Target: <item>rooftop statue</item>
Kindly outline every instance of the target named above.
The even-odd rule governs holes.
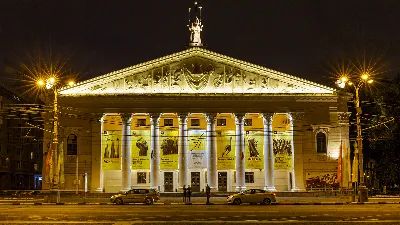
[[[202,45],[201,39],[201,35],[200,34],[202,30],[203,26],[201,23],[201,22],[198,17],[196,17],[196,21],[190,25],[189,29],[191,33],[190,38],[190,43],[194,45]]]

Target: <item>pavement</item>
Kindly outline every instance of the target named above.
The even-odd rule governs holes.
[[[327,196],[321,196],[319,197],[277,197],[277,202],[271,204],[276,205],[344,205],[353,204],[351,205],[360,204],[400,204],[400,197],[383,198],[371,197],[368,202],[361,203],[356,201],[348,196],[339,197]],[[84,203],[84,198],[74,197],[61,197],[59,203],[57,203],[55,198],[49,199],[51,200],[46,202],[44,198],[16,198],[10,197],[8,198],[0,198],[0,205],[76,205],[80,204],[95,205],[112,205],[108,198],[86,198]],[[168,205],[184,205],[182,197],[161,197],[161,200],[155,203],[157,205],[163,204]],[[201,205],[206,203],[206,197],[192,197],[190,202],[194,205]],[[213,197],[209,200],[216,205],[222,205],[226,204],[226,197]]]
[[[32,206],[28,205],[10,206],[12,205],[0,205],[0,224],[72,224],[90,224],[94,223],[99,224],[121,225],[136,224],[248,224],[262,224],[266,223],[279,224],[383,224],[400,224],[400,204],[394,205],[326,205],[322,207],[317,205],[273,205],[269,206],[253,205],[215,205],[211,206],[205,205],[193,205],[189,206],[181,205],[91,205],[66,205],[62,207],[51,205]]]

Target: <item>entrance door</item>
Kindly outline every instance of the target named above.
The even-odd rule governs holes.
[[[227,172],[218,172],[218,191],[227,191]]]
[[[200,172],[191,172],[191,186],[192,192],[200,192]]]
[[[173,192],[173,172],[164,172],[164,192]]]

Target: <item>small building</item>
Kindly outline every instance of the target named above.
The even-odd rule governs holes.
[[[61,169],[49,174],[49,167],[44,167],[45,180],[44,189],[49,189],[53,183],[59,184],[58,188],[69,190],[83,188],[83,174],[88,173],[88,189],[93,192],[116,192],[138,187],[155,188],[162,192],[175,192],[190,184],[193,191],[203,191],[208,183],[213,191],[227,192],[255,188],[277,191],[303,191],[309,188],[339,187],[338,170],[338,157],[343,156],[342,177],[342,186],[348,186],[350,170],[345,155],[349,142],[349,134],[347,104],[348,96],[339,94],[336,90],[301,78],[219,54],[204,48],[200,35],[203,28],[199,7],[195,4],[189,27],[191,34],[188,48],[179,52],[90,79],[59,91],[58,103],[60,111],[58,141],[62,158]],[[44,153],[51,152],[49,147],[52,137],[45,133]],[[45,129],[51,130],[53,121],[50,113],[45,120]]]

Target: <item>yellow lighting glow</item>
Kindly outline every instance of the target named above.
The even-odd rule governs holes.
[[[354,84],[350,81],[349,80],[348,85],[352,85]]]
[[[349,79],[346,77],[341,77],[341,81],[344,82],[345,82]]]
[[[372,82],[373,84],[373,80],[372,79],[367,81],[367,82],[371,84]]]
[[[75,82],[73,81],[69,81],[68,84],[70,87],[71,87],[75,85]]]
[[[52,78],[49,78],[49,82],[54,83],[55,82],[55,78],[54,77],[50,77]]]
[[[37,83],[38,86],[42,86],[46,83],[42,80],[38,80]]]
[[[368,74],[364,74],[360,77],[364,80],[366,80],[370,77],[369,76]]]

